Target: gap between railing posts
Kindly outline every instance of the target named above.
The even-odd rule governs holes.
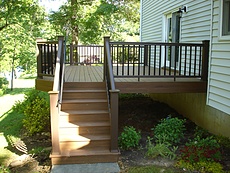
[[[57,154],[56,155],[60,154],[59,135],[59,109],[60,111],[59,102],[62,84],[62,75],[63,71],[62,65],[64,62],[63,57],[64,59],[63,52],[63,46],[64,38],[63,36],[59,36],[58,39],[58,53],[56,59],[55,74],[54,78],[53,91],[51,91],[49,92],[50,98],[50,111],[51,129],[52,148],[52,153],[53,155]]]
[[[116,153],[118,153],[118,101],[119,93],[120,91],[115,88],[115,83],[113,74],[113,70],[111,58],[110,46],[109,41],[110,43],[110,38],[108,37],[104,37],[104,81],[106,81],[109,95],[109,101],[111,120],[111,131],[110,129],[111,137],[111,141],[110,148],[111,152]]]

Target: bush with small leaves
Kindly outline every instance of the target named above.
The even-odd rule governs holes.
[[[152,129],[153,131],[156,142],[158,142],[163,141],[168,143],[172,145],[172,144],[176,144],[180,142],[181,138],[185,137],[184,136],[185,127],[184,123],[187,121],[185,119],[181,119],[177,118],[178,117],[173,118],[170,116],[169,116],[166,118],[161,120],[160,123],[155,126],[156,127]]]
[[[5,77],[0,77],[0,96],[4,94],[7,88],[9,83]]]
[[[50,131],[50,112],[49,101],[49,97],[48,93],[36,90],[31,90],[30,92],[26,93],[24,101],[20,102],[21,101],[17,102],[14,106],[14,109],[20,113],[24,114],[23,125],[27,131],[29,135],[33,135],[37,133],[45,132]]]
[[[122,133],[121,134],[118,139],[119,143],[119,145],[122,149],[127,150],[138,146],[139,142],[141,138],[141,136],[140,131],[136,131],[136,129],[134,127],[130,126],[125,126]]]

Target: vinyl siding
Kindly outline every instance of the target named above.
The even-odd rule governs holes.
[[[181,6],[186,5],[188,8],[188,12],[182,14],[181,21],[180,42],[196,43],[200,43],[204,40],[210,40],[210,31],[211,9],[211,1],[203,0],[195,1],[189,0],[191,1],[176,0],[178,1],[172,0],[165,1],[151,0],[142,0],[142,7],[141,12],[142,10],[141,18],[142,16],[141,37],[141,42],[164,42],[165,40],[164,32],[165,28],[165,15],[178,11]],[[183,47],[182,49],[182,56],[180,61],[181,65],[182,74],[187,74],[190,70],[189,65],[185,66],[185,59],[185,52]],[[192,68],[192,74],[197,73],[199,68],[200,70],[199,62],[195,62],[194,54],[195,56],[195,51],[193,48],[191,59],[192,64],[196,63],[196,69]],[[164,66],[164,62],[163,62],[165,54],[164,53],[164,48],[160,56],[157,50],[157,57],[161,56],[161,60],[162,60],[161,65]],[[188,57],[190,53],[190,49],[188,46],[187,53]],[[158,57],[156,64],[158,66],[160,61]],[[151,61],[150,65],[153,66],[153,62]],[[152,54],[155,52],[151,50]]]
[[[228,40],[221,40],[219,35],[220,31],[219,29],[220,27],[220,23],[219,25],[221,11],[220,6],[220,1],[213,0],[213,4],[212,33],[211,51],[210,68],[209,80],[208,91],[208,96],[207,100],[208,104],[209,105],[228,114],[230,114],[230,39]]]
[[[190,0],[186,1],[182,0],[170,0],[166,1],[152,0],[142,0],[142,20],[141,41],[146,42],[156,42],[163,41],[163,31],[164,25],[163,23],[164,15],[177,11],[182,5],[186,5],[188,8],[188,12],[182,14],[181,23],[181,31],[180,42],[192,42],[201,43],[202,40],[210,40],[210,26],[211,14],[210,16],[211,8],[211,0],[202,0],[196,1]]]

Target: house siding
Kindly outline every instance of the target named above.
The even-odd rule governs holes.
[[[155,42],[164,41],[163,33],[164,25],[164,15],[177,11],[181,6],[186,5],[188,8],[188,12],[182,14],[181,23],[181,29],[180,42],[190,42],[201,43],[202,40],[210,40],[210,35],[211,5],[211,1],[209,0],[192,1],[192,0],[188,1],[180,0],[175,1],[175,0],[164,1],[152,0],[142,0],[142,18],[141,42]]]
[[[220,6],[220,1],[213,0],[213,5],[212,27],[211,49],[211,55],[209,68],[210,68],[209,78],[207,103],[211,106],[224,112],[228,114],[230,114],[230,39],[228,40],[221,40],[220,37],[220,29],[219,31],[220,26],[219,21],[220,23],[220,15],[221,11]]]
[[[176,0],[161,1],[153,0],[142,0],[142,17],[141,36],[140,40],[143,42],[158,42],[165,41],[163,36],[164,20],[164,15],[177,10],[183,5],[188,6],[188,12],[182,14],[181,23],[180,42],[188,42],[201,43],[202,40],[210,40],[209,74],[208,81],[208,89],[207,94],[191,93],[165,94],[150,94],[151,98],[167,103],[179,112],[200,126],[215,134],[219,134],[230,138],[229,130],[230,130],[230,75],[230,40],[220,40],[219,36],[220,6],[220,0],[201,0],[197,1],[191,0]]]

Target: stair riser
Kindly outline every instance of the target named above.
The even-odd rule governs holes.
[[[78,127],[74,128],[59,128],[59,134],[62,135],[74,134],[79,135],[87,135],[102,134],[110,134],[110,127]]]
[[[105,140],[101,141],[77,141],[79,142],[71,141],[64,141],[60,142],[60,147],[62,151],[67,150],[72,150],[70,151],[81,149],[95,149],[95,151],[98,150],[108,149],[110,144],[110,140]]]
[[[68,116],[60,116],[60,122],[96,122],[105,121],[109,121],[109,116],[108,114],[92,115],[93,114],[87,115],[88,114],[80,115],[71,115],[71,114]]]
[[[107,102],[104,102],[100,103],[63,103],[62,105],[62,109],[63,111],[68,110],[106,110],[108,109],[108,105]]]
[[[64,90],[67,89],[87,89],[85,88],[90,89],[101,89],[101,88],[105,89],[105,85],[106,86],[104,82],[67,82],[65,83],[64,84]]]
[[[117,162],[119,157],[117,153],[117,155],[106,155],[100,154],[102,155],[90,155],[80,156],[76,156],[68,157],[70,156],[62,157],[52,157],[52,155],[51,154],[52,165],[69,164],[81,164],[98,163],[110,163]]]
[[[101,99],[105,99],[107,98],[107,94],[105,92],[89,93],[87,93],[83,92],[85,93],[78,92],[80,93],[74,92],[66,92],[64,93],[63,94],[63,99],[89,99],[94,98]]]

